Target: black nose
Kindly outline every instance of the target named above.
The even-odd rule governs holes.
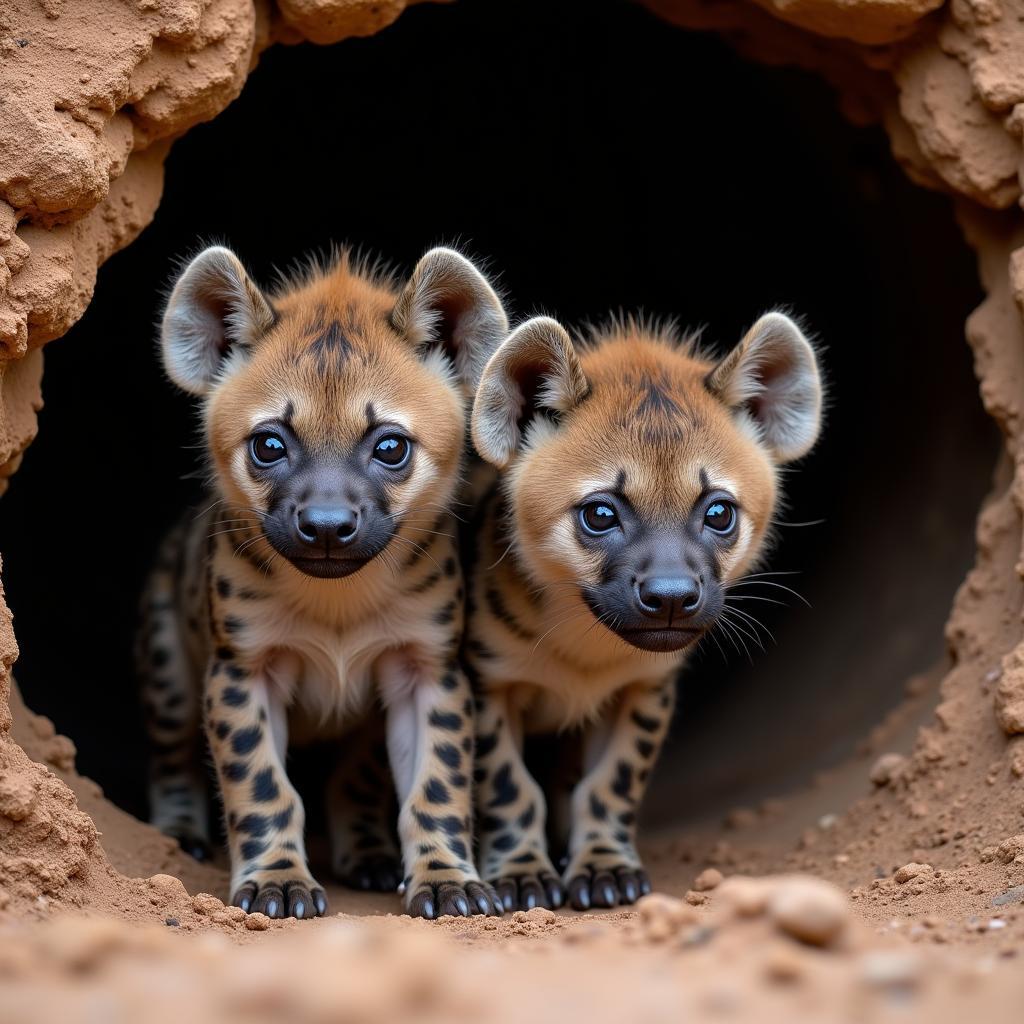
[[[648,617],[659,620],[665,625],[674,625],[694,615],[701,607],[703,594],[702,579],[694,576],[680,576],[678,577],[655,577],[638,580],[636,587],[636,594],[640,610]]]
[[[297,510],[295,517],[296,535],[303,544],[313,548],[322,548],[326,551],[350,544],[354,539],[358,531],[359,519],[358,510],[342,506],[308,506]]]

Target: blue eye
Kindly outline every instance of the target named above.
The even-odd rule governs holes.
[[[731,533],[735,526],[737,519],[736,507],[732,502],[721,500],[716,500],[709,505],[704,515],[704,524],[713,531],[724,535]]]
[[[278,434],[267,431],[263,431],[254,435],[251,441],[250,448],[253,459],[260,465],[270,465],[284,458],[287,453],[285,442]]]
[[[389,434],[379,440],[375,446],[373,453],[373,459],[379,463],[393,469],[403,467],[408,460],[411,452],[411,443],[407,438],[396,434]]]
[[[591,535],[598,535],[605,534],[620,525],[619,517],[613,507],[606,502],[594,501],[586,504],[580,509],[579,516],[580,522],[585,532]]]

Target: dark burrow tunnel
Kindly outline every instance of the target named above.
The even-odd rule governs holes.
[[[902,697],[904,681],[944,656],[942,622],[973,555],[973,521],[990,482],[997,437],[980,404],[962,324],[980,297],[974,266],[946,199],[913,186],[894,162],[881,129],[855,128],[842,119],[830,88],[806,74],[747,64],[714,36],[680,32],[629,3],[466,2],[448,7],[419,6],[377,36],[329,47],[277,47],[264,55],[240,98],[223,114],[176,143],[166,166],[166,192],[154,222],[133,245],[103,266],[90,310],[66,337],[47,348],[40,431],[0,508],[4,579],[21,651],[15,674],[29,704],[78,744],[78,767],[127,810],[145,815],[145,738],[131,653],[138,595],[160,535],[186,504],[202,497],[197,422],[191,405],[163,380],[153,344],[162,295],[177,261],[211,239],[233,245],[259,281],[309,251],[348,241],[408,269],[429,245],[447,241],[489,261],[517,318],[543,310],[573,325],[622,308],[706,328],[704,337],[724,351],[763,310],[781,306],[799,313],[820,340],[830,395],[822,444],[787,479],[787,500],[766,569],[794,574],[774,579],[807,600],[773,588],[785,605],[763,604],[763,646],[700,650],[682,676],[674,733],[650,798],[652,818],[681,820],[783,789],[843,755]]]

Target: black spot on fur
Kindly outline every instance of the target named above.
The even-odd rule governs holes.
[[[461,859],[465,860],[469,854],[465,843],[461,839],[453,838],[448,841],[448,847],[453,854]]]
[[[153,668],[159,669],[165,667],[170,660],[170,653],[166,648],[159,647],[151,650],[150,655],[150,663]]]
[[[446,786],[438,778],[431,778],[427,783],[424,790],[424,795],[428,802],[435,804],[444,804],[448,803],[450,799],[450,795]]]
[[[234,686],[226,686],[222,692],[221,697],[223,703],[232,707],[240,707],[245,705],[249,699],[249,693],[241,688]]]
[[[616,766],[616,774],[611,786],[613,793],[624,799],[628,799],[632,787],[633,779],[633,768],[629,763],[620,760]]]
[[[443,871],[452,870],[455,866],[438,859],[430,859],[427,864],[427,869],[431,871]]]
[[[507,833],[498,836],[491,841],[491,846],[496,850],[503,852],[509,851],[516,846],[517,840],[514,835]]]
[[[462,758],[461,754],[457,747],[451,743],[446,742],[435,745],[434,750],[435,755],[449,768],[456,768],[460,766]]]
[[[454,557],[448,557],[444,562],[442,567],[445,575],[449,577],[453,577],[456,575],[458,566]]]
[[[659,719],[645,715],[638,711],[634,710],[631,714],[631,720],[641,729],[646,732],[653,733],[659,729],[661,723]]]
[[[602,821],[606,819],[608,810],[606,805],[595,793],[591,793],[589,803],[591,815],[596,819]]]
[[[258,838],[264,837],[270,829],[270,823],[268,818],[264,815],[248,813],[238,821],[235,827],[237,831]]]
[[[230,724],[224,721],[220,721],[214,724],[214,730],[217,737],[221,740],[225,739],[230,734],[231,730]]]
[[[294,805],[290,805],[272,817],[272,823],[273,827],[277,832],[286,829],[291,823],[294,812]],[[286,848],[294,848],[294,846],[289,847],[286,843]]]
[[[437,612],[434,614],[434,621],[441,625],[448,624],[454,621],[457,604],[455,601],[450,601]]]
[[[250,673],[246,668],[236,664],[227,664],[225,667],[225,673],[231,680],[240,681],[246,679]]]
[[[231,596],[232,588],[230,581],[224,577],[218,577],[216,584],[216,588],[218,595],[222,598],[227,598]]]
[[[436,709],[430,712],[428,719],[428,723],[434,727],[450,731],[455,731],[461,729],[463,725],[463,720],[461,716],[453,712],[442,712]]]
[[[449,776],[449,782],[452,787],[457,788],[465,788],[468,784],[468,777],[464,774],[460,772],[452,772]]]
[[[285,870],[293,868],[295,865],[293,860],[289,858],[281,858],[261,867],[260,870],[267,871]]]
[[[512,781],[511,774],[512,770],[510,763],[505,763],[495,773],[492,783],[495,793],[488,805],[490,807],[497,807],[506,806],[512,803],[519,797],[519,787]]]
[[[240,782],[245,780],[249,772],[249,768],[247,764],[243,762],[229,762],[223,765],[223,773],[225,778],[232,782]]]
[[[235,616],[229,616],[224,617],[223,626],[228,633],[236,633],[245,628],[245,623]]]
[[[485,815],[480,816],[477,825],[482,832],[491,833],[501,831],[505,826],[505,821],[501,818],[494,815]]]
[[[259,743],[262,737],[262,729],[258,726],[254,726],[246,729],[238,730],[235,734],[232,740],[232,748],[235,754],[240,755],[244,755],[252,752]]]
[[[259,840],[247,840],[241,844],[240,852],[242,857],[247,860],[252,860],[266,852],[268,845],[267,843]]]
[[[485,734],[476,737],[476,756],[480,759],[491,754],[497,746],[498,740],[497,734]]]
[[[252,799],[257,802],[269,802],[277,799],[280,792],[279,787],[275,778],[273,768],[264,768],[257,772],[253,778],[252,787]]]
[[[647,740],[641,738],[637,738],[635,745],[638,752],[644,759],[648,758],[654,753],[655,747],[653,743]]]
[[[234,657],[234,651],[230,647],[224,646],[217,646],[215,653],[216,657],[221,660],[228,661],[232,660]]]
[[[515,856],[516,857],[509,858],[508,862],[515,864],[527,864],[536,860],[536,854],[530,850],[526,852]]]
[[[421,828],[428,832],[433,832],[437,830],[438,822],[434,816],[414,809],[413,814]]]
[[[518,820],[519,827],[524,830],[530,827],[534,822],[536,815],[536,809],[535,805],[531,803],[527,808],[520,816]]]

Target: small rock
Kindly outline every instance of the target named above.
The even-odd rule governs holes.
[[[200,893],[195,896],[192,901],[192,905],[194,910],[201,915],[210,916],[219,911],[223,911],[224,907],[223,902],[211,894],[205,893]]]
[[[526,912],[526,920],[546,926],[551,926],[556,922],[557,916],[552,910],[542,907],[536,907]]]
[[[762,914],[765,910],[770,892],[769,884],[762,880],[743,876],[732,876],[721,883],[716,895],[716,904],[732,908],[738,916],[752,917]]]
[[[637,906],[640,922],[646,937],[653,941],[663,941],[678,933],[683,926],[694,923],[697,918],[695,911],[683,901],[660,893],[651,893],[638,900]]]
[[[165,924],[166,926],[175,928],[180,926],[180,922],[178,918],[174,917],[166,917],[165,920]]]
[[[915,987],[919,980],[921,971],[920,957],[910,952],[894,950],[872,952],[864,955],[860,963],[860,977],[865,984],[873,988],[906,990]]]
[[[869,775],[870,781],[877,786],[885,786],[895,779],[902,771],[906,763],[906,758],[902,755],[890,752],[882,755],[875,761],[870,770]]]
[[[187,896],[187,892],[181,881],[175,877],[167,874],[155,874],[148,879],[149,886],[154,890],[162,894],[169,896],[179,896],[183,897]]]
[[[695,880],[693,888],[700,892],[706,892],[714,889],[722,883],[723,879],[723,873],[714,867],[706,869],[699,874]]]
[[[705,903],[707,899],[706,895],[704,893],[693,890],[688,890],[684,897],[685,901],[692,906],[699,906]]]
[[[791,943],[789,946],[780,946],[770,951],[764,962],[764,970],[768,979],[773,982],[789,984],[802,980],[805,974],[805,965],[797,954]]]
[[[265,931],[269,926],[270,918],[259,912],[249,914],[245,916],[245,926],[248,930],[257,931]]]
[[[904,884],[915,878],[932,873],[933,869],[931,865],[917,862],[910,862],[897,869],[894,875],[895,881],[900,884]]]
[[[768,901],[768,913],[779,928],[799,940],[816,945],[827,945],[835,941],[846,927],[850,916],[849,904],[843,892],[830,883],[813,877],[796,876],[780,880]]]
[[[1011,888],[993,897],[991,902],[993,906],[999,906],[1017,903],[1024,903],[1024,885],[1020,885]]]

